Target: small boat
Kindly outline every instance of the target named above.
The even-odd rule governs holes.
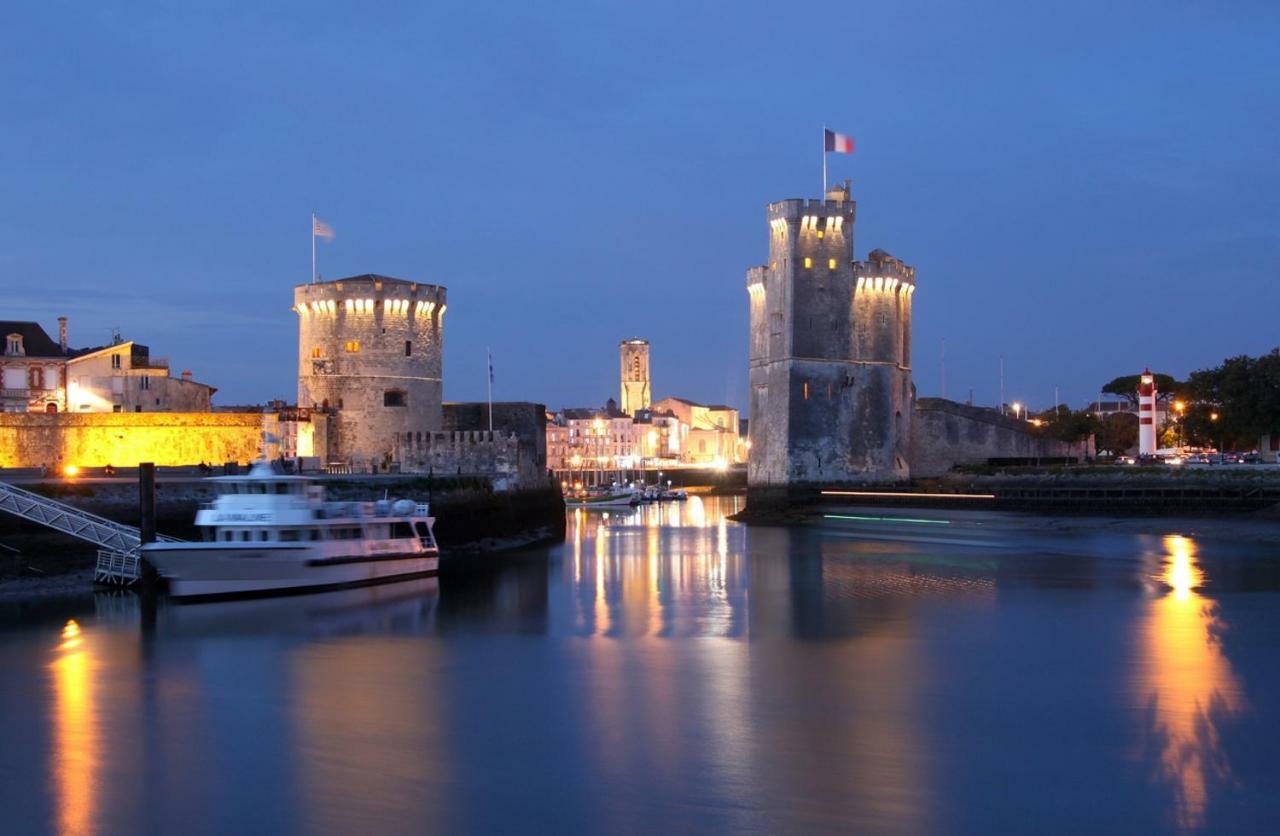
[[[204,536],[201,542],[151,542],[142,547],[141,555],[167,581],[170,597],[181,598],[298,592],[377,583],[437,573],[439,556],[428,505],[406,499],[371,502],[326,502],[323,488],[306,477],[275,474],[267,462],[258,462],[247,475],[209,478],[218,495],[197,512],[195,523]]]
[[[566,506],[570,508],[595,508],[628,507],[640,504],[641,500],[639,493],[631,488],[614,486],[607,488],[590,488],[565,495]]]

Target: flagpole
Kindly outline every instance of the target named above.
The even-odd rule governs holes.
[[[311,282],[312,284],[316,283],[316,257],[315,234],[315,224],[316,216],[314,211],[311,216],[311,265],[312,269]]]
[[[824,122],[823,129],[823,177],[821,199],[826,200],[828,173],[827,166],[826,134],[827,130]]]
[[[489,432],[493,433],[493,414],[492,409],[493,397],[492,393],[493,377],[493,372],[491,350],[487,347],[488,379],[488,416]]]

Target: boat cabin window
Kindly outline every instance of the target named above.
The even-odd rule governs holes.
[[[274,484],[274,493],[278,495],[284,495],[290,493],[290,484],[283,482],[278,482]]]
[[[282,529],[279,533],[279,539],[284,542],[295,542],[300,539],[298,530],[292,529]]]
[[[239,533],[239,541],[248,541],[250,538],[250,532],[246,530],[240,530]]]
[[[390,537],[394,539],[410,539],[415,536],[411,526],[408,522],[395,522],[391,524]]]
[[[231,541],[233,538],[233,532],[229,530],[222,530],[220,533],[221,540],[226,541]]]
[[[257,531],[257,539],[260,541],[267,541],[269,538],[269,532],[264,529]]]

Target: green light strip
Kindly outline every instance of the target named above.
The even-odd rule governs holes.
[[[867,516],[826,514],[823,518],[862,521],[901,522],[905,523],[946,525],[950,524],[950,520],[943,520],[916,518],[907,518]]]

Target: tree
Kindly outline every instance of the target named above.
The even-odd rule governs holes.
[[[1060,405],[1054,410],[1049,410],[1035,417],[1043,423],[1044,431],[1049,437],[1066,442],[1076,442],[1085,440],[1096,433],[1099,427],[1098,419],[1088,410],[1073,411],[1067,405]]]
[[[1280,431],[1280,348],[1256,358],[1244,355],[1228,358],[1219,366],[1194,372],[1190,376],[1187,385],[1189,397],[1194,401],[1194,407],[1188,416],[1188,431],[1213,444],[1234,440],[1251,447],[1259,435]]]
[[[1137,446],[1138,440],[1138,429],[1139,423],[1137,415],[1133,413],[1114,413],[1104,417],[1099,423],[1096,435],[1096,446],[1099,451],[1108,450],[1115,454],[1122,454]]]
[[[1137,390],[1141,379],[1141,375],[1136,374],[1117,377],[1100,388],[1103,393],[1116,395],[1122,397],[1132,404],[1136,405],[1138,400]],[[1153,374],[1157,390],[1157,400],[1165,401],[1186,389],[1186,384],[1181,383],[1169,375],[1158,373]]]

